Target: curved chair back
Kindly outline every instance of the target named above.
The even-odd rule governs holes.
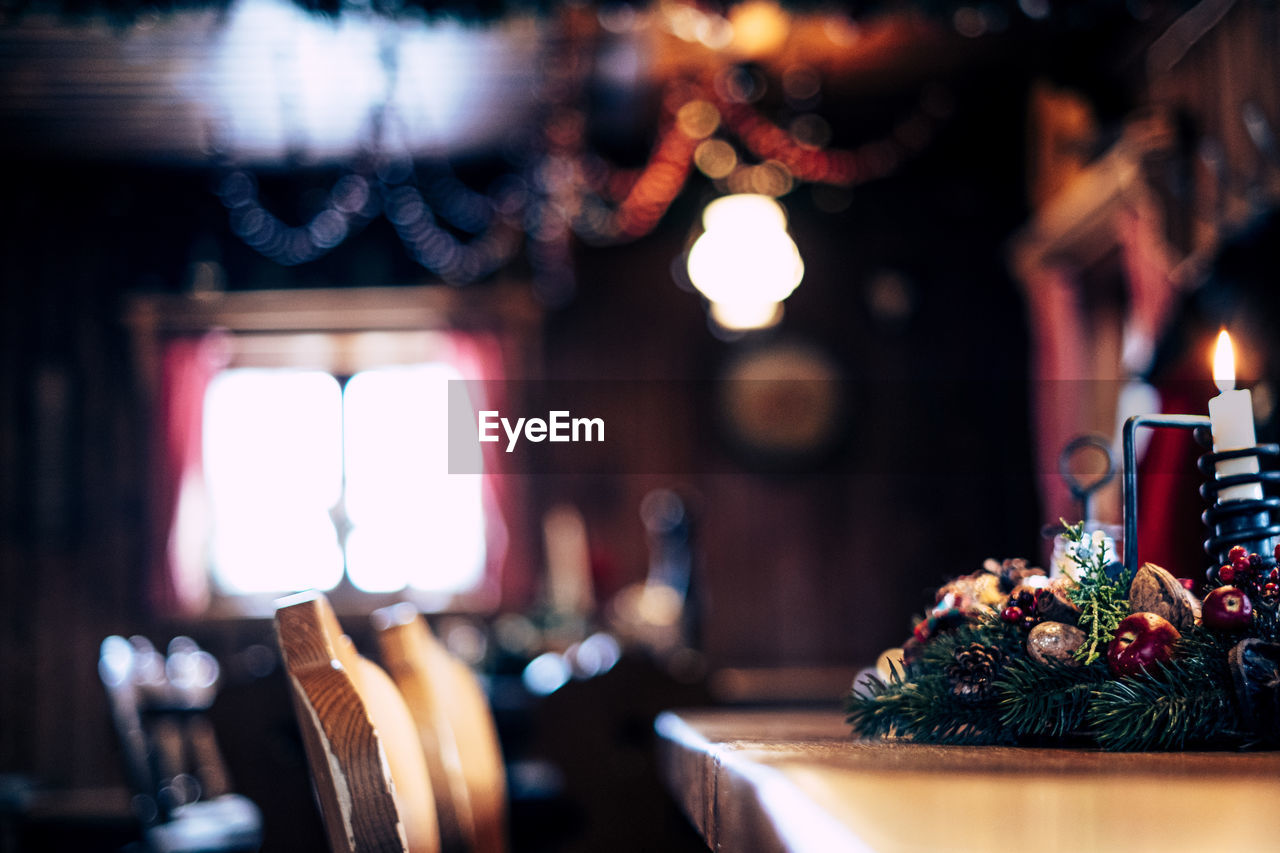
[[[469,667],[445,649],[413,605],[401,604],[375,611],[373,619],[383,660],[412,713],[432,777],[446,848],[486,853],[506,853],[506,780],[503,759],[492,712],[480,683]]]
[[[440,841],[433,795],[414,720],[394,684],[378,666],[359,656],[343,632],[324,594],[308,592],[277,601],[276,628],[295,707],[330,844],[335,853],[382,853],[439,853]]]

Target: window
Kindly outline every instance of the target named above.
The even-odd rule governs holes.
[[[491,291],[480,300],[437,288],[369,290],[218,294],[214,298],[152,297],[138,299],[130,315],[156,412],[153,597],[166,610],[187,614],[266,615],[278,595],[305,588],[328,590],[336,605],[363,612],[387,599],[410,599],[423,608],[493,608],[508,588],[523,589],[522,559],[506,560],[511,547],[528,550],[523,540],[512,545],[505,517],[521,505],[520,484],[493,477],[498,458],[483,456],[475,474],[449,474],[449,401],[470,407],[467,417],[495,401],[459,397],[459,392],[490,394],[493,382],[461,386],[455,380],[502,380],[504,361],[523,358],[529,315],[507,310]]]
[[[339,383],[324,372],[248,368],[224,371],[213,379],[206,394],[204,413],[203,468],[209,503],[209,563],[216,584],[227,593],[266,593],[315,587],[329,590],[339,582],[344,570],[341,550],[330,515],[342,498],[342,410]]]
[[[211,517],[210,568],[219,590],[230,594],[265,593],[306,588],[333,589],[346,573],[353,587],[365,592],[394,592],[405,588],[449,595],[470,590],[482,580],[486,555],[485,517],[480,475],[448,475],[445,409],[449,381],[464,378],[453,365],[438,362],[360,371],[343,383],[329,373],[305,370],[241,368],[224,371],[212,380],[205,401],[203,453]]]
[[[395,592],[404,588],[442,594],[463,593],[479,584],[485,568],[485,515],[480,475],[448,474],[447,404],[449,380],[463,377],[452,364],[435,363],[364,370],[343,382],[322,370],[228,369],[214,377],[205,398],[204,471],[210,506],[210,571],[221,592],[235,594],[335,588],[344,575],[362,592]]]

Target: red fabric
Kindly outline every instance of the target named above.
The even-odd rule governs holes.
[[[1199,517],[1206,506],[1198,491],[1204,479],[1196,467],[1196,460],[1205,450],[1195,442],[1191,431],[1180,429],[1156,429],[1151,431],[1150,441],[1139,465],[1138,480],[1138,562],[1154,562],[1177,576],[1203,582],[1209,559],[1202,548],[1207,532]],[[1163,412],[1173,414],[1207,414],[1208,399],[1217,393],[1211,381],[1206,379],[1202,382],[1183,382],[1161,389]]]
[[[226,365],[229,351],[225,334],[216,332],[197,337],[175,339],[166,343],[161,354],[156,424],[157,440],[153,444],[153,542],[150,598],[158,613],[170,616],[193,615],[206,607],[209,595],[207,571],[198,549],[191,546],[191,531],[200,529],[203,518],[202,436],[204,395],[212,378]]]
[[[526,537],[518,526],[526,522],[528,502],[524,498],[519,480],[506,475],[499,443],[484,443],[481,448],[483,470],[482,491],[486,521],[486,542],[487,562],[484,597],[493,601],[527,603],[535,580],[531,567],[533,563]],[[505,372],[500,342],[493,335],[457,333],[450,335],[450,361],[468,381],[472,404],[476,409],[505,410]]]
[[[1054,267],[1045,267],[1027,271],[1026,278],[1031,328],[1034,334],[1034,350],[1031,363],[1032,387],[1032,425],[1036,439],[1036,470],[1044,518],[1073,520],[1079,511],[1076,500],[1058,472],[1058,459],[1062,450],[1074,437],[1095,431],[1092,413],[1080,394],[1091,378],[1088,374],[1088,347],[1083,331],[1087,326],[1082,316],[1075,278],[1065,270]]]

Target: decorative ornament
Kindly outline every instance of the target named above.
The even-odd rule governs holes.
[[[1044,570],[1030,565],[1028,561],[1022,558],[1009,558],[999,562],[992,559],[984,561],[984,571],[996,575],[999,580],[999,587],[1005,593],[1009,593],[1032,577],[1043,577],[1047,575]]]
[[[1159,615],[1180,630],[1185,630],[1195,624],[1200,614],[1200,604],[1190,592],[1171,574],[1163,568],[1152,563],[1146,563],[1137,572],[1130,586],[1128,599],[1134,612],[1149,612]]]
[[[1210,592],[1203,603],[1203,621],[1206,627],[1222,631],[1239,631],[1248,627],[1252,621],[1253,615],[1252,603],[1248,595],[1242,590],[1234,586],[1222,586]]]
[[[1238,749],[1280,745],[1280,529],[1271,516],[1280,509],[1280,497],[1260,496],[1263,483],[1280,483],[1280,471],[1222,465],[1246,457],[1280,458],[1280,445],[1251,446],[1252,439],[1221,440],[1197,464],[1206,479],[1200,494],[1214,504],[1201,517],[1211,532],[1204,546],[1217,564],[1207,572],[1210,590],[1202,604],[1190,592],[1190,586],[1150,563],[1137,568],[1136,428],[1150,426],[1194,430],[1203,444],[1212,420],[1216,439],[1223,439],[1221,405],[1215,416],[1141,415],[1124,424],[1124,562],[1114,559],[1115,547],[1102,531],[1086,533],[1085,524],[1064,525],[1054,553],[1067,563],[1048,585],[1026,575],[1006,587],[1007,598],[952,630],[917,637],[910,642],[903,675],[849,697],[846,718],[856,734],[947,744],[1019,744],[1086,740],[1106,750]],[[982,680],[985,668],[975,649],[997,648],[1002,656],[991,683]],[[969,575],[942,588],[952,594],[974,583]],[[1064,598],[1077,625],[1055,619]],[[1240,407],[1230,418],[1249,419],[1247,407]],[[987,561],[984,571],[997,575],[1001,565]]]
[[[1069,590],[1075,583],[1065,578],[1059,578],[1049,582],[1049,585],[1037,591],[1035,600],[1036,610],[1042,621],[1062,623],[1073,626],[1078,624],[1081,613],[1081,607],[1071,600]]]
[[[1118,677],[1133,676],[1157,663],[1164,663],[1172,658],[1174,645],[1181,635],[1169,621],[1154,613],[1141,612],[1132,614],[1121,621],[1115,630],[1115,637],[1108,647],[1107,660],[1110,671]]]
[[[1085,642],[1086,637],[1083,631],[1073,625],[1052,621],[1044,621],[1032,628],[1027,637],[1026,648],[1031,657],[1039,663],[1047,665],[1058,664],[1069,667],[1079,667],[1080,663],[1075,654]]]
[[[988,646],[975,642],[956,649],[953,654],[953,662],[947,669],[947,674],[952,682],[952,690],[956,696],[969,701],[978,701],[987,699],[991,694],[995,678],[998,674],[1003,657],[999,648]]]
[[[1023,562],[1007,579],[1012,584],[994,607],[967,596],[986,576],[998,578],[1010,562],[987,561],[981,571],[952,580],[939,590],[940,601],[915,637],[904,645],[903,666],[886,678],[863,676],[846,703],[847,719],[857,735],[946,744],[999,744],[1092,743],[1106,750],[1237,748],[1280,741],[1280,622],[1273,608],[1255,603],[1254,619],[1244,632],[1222,632],[1194,622],[1183,631],[1156,613],[1131,613],[1126,573],[1114,570],[1082,525],[1068,526],[1079,582],[1061,576],[1037,591],[1036,613],[1047,612],[1064,598],[1079,610],[1079,625],[1042,618],[1028,629],[1022,621],[1005,622],[998,611],[1035,573]],[[1173,592],[1154,566],[1147,577],[1159,590],[1161,600]]]

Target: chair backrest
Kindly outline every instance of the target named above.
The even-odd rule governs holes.
[[[446,649],[412,605],[402,604],[375,611],[373,619],[383,660],[412,713],[436,789],[438,811],[441,816],[442,835],[451,847],[483,853],[503,853],[506,849],[506,780],[503,759],[493,715],[481,684],[470,668]]]
[[[330,844],[335,853],[402,851],[410,853],[439,853],[440,841],[433,796],[423,753],[412,716],[394,684],[380,668],[357,654],[324,595],[310,591],[277,601],[276,627],[296,712]]]
[[[217,694],[220,672],[217,661],[188,637],[174,637],[164,654],[144,637],[109,636],[100,644],[99,671],[124,756],[126,773],[134,794],[132,802],[142,824],[146,849],[157,852],[198,849],[204,853],[257,850],[262,840],[261,814],[254,803],[233,792],[211,723],[205,715]]]
[[[226,771],[210,723],[204,715],[216,696],[221,671],[216,660],[187,637],[174,637],[165,655],[143,636],[109,636],[101,643],[98,667],[124,754],[129,779],[145,824],[168,821],[175,809],[201,799],[210,800],[231,790]]]

